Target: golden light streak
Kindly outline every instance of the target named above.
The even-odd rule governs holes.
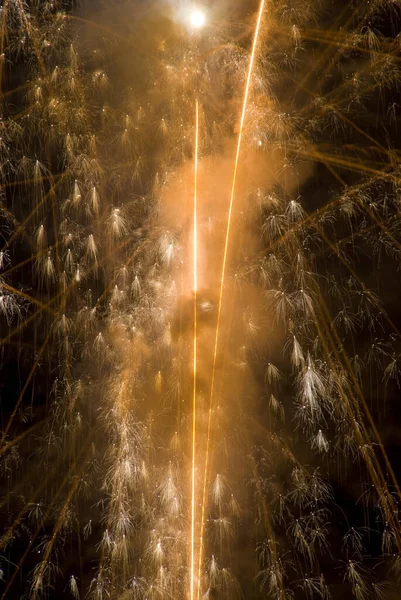
[[[265,3],[265,0],[261,0],[254,36],[252,49],[245,91],[238,138],[234,169],[231,192],[228,214],[226,234],[221,277],[218,310],[215,339],[209,406],[205,464],[203,479],[203,493],[201,513],[200,538],[199,563],[198,570],[198,589],[197,596],[198,600],[200,596],[200,579],[202,563],[203,545],[203,539],[205,520],[206,497],[207,483],[207,475],[209,466],[211,429],[213,402],[219,337],[226,267],[227,261],[232,216],[236,187],[238,169],[243,132],[254,65],[257,46]]]
[[[195,482],[196,454],[196,412],[197,372],[197,252],[197,188],[198,166],[199,136],[199,104],[196,100],[195,148],[194,165],[194,188],[193,211],[193,308],[194,312],[193,316],[194,320],[193,327],[193,388],[192,411],[192,462],[191,485],[191,560],[190,583],[190,599],[194,600],[195,580],[195,496],[196,489]]]

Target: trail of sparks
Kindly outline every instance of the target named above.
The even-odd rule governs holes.
[[[203,538],[205,522],[206,497],[207,483],[207,475],[209,467],[211,428],[214,391],[220,327],[225,277],[227,261],[233,207],[235,195],[238,169],[243,132],[250,90],[256,52],[265,4],[265,0],[261,0],[254,36],[243,103],[237,146],[234,169],[231,192],[228,214],[226,234],[222,268],[221,277],[218,310],[214,348],[212,372],[208,418],[207,441],[206,445],[205,466],[203,477],[203,493],[201,513],[200,540],[197,599],[199,600],[200,594],[200,579],[202,563],[203,545]]]
[[[194,165],[194,188],[193,211],[193,312],[193,381],[192,416],[192,461],[191,484],[191,562],[190,585],[190,599],[194,600],[195,584],[195,497],[196,488],[195,484],[196,454],[196,412],[197,404],[196,400],[197,386],[197,256],[198,252],[197,243],[197,189],[198,167],[199,137],[199,104],[196,100],[195,148]]]

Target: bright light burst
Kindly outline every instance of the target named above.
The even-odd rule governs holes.
[[[206,24],[206,16],[205,12],[199,9],[194,9],[190,14],[189,20],[191,27],[195,29],[199,29],[203,28]]]
[[[88,598],[92,600],[238,600],[243,597],[278,600],[326,600],[342,596],[362,600],[395,599],[401,584],[400,470],[385,446],[397,438],[397,412],[393,407],[401,382],[401,337],[398,307],[391,296],[401,261],[401,179],[396,131],[399,115],[401,2],[391,1],[260,0],[251,6],[246,0],[215,6],[213,27],[207,27],[209,3],[173,2],[179,18],[173,24],[157,2],[102,3],[94,18],[93,4],[53,0],[27,3],[5,0],[0,9],[0,326],[2,343],[0,462],[3,490],[0,548],[0,599]]]

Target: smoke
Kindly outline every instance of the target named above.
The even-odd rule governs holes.
[[[107,100],[114,110],[135,121],[141,113],[146,121],[146,148],[139,151],[148,160],[142,181],[152,200],[142,219],[138,256],[130,263],[132,304],[115,304],[107,321],[106,337],[114,352],[116,371],[107,382],[118,445],[127,417],[147,424],[151,413],[152,438],[157,440],[147,467],[157,470],[156,480],[163,481],[163,473],[169,472],[171,480],[179,479],[182,491],[166,498],[166,503],[154,510],[156,520],[172,518],[179,510],[185,531],[188,527],[190,465],[192,360],[194,327],[193,252],[195,104],[194,88],[200,83],[199,96],[200,114],[197,201],[197,401],[196,424],[197,505],[196,528],[200,527],[203,481],[210,423],[210,465],[206,474],[208,490],[221,478],[226,484],[217,486],[213,502],[207,492],[208,533],[205,557],[218,545],[221,563],[229,560],[236,511],[249,515],[247,487],[252,447],[264,433],[265,419],[255,428],[265,391],[265,378],[256,365],[264,355],[281,346],[283,336],[272,313],[267,313],[260,283],[251,273],[256,258],[263,256],[263,213],[274,190],[292,198],[313,173],[313,163],[290,164],[284,147],[266,142],[260,108],[274,109],[274,100],[266,97],[255,69],[235,185],[223,295],[220,290],[238,136],[249,57],[225,46],[217,33],[228,10],[233,21],[246,13],[243,2],[207,6],[211,31],[191,37],[185,30],[189,2],[152,3],[120,4],[118,14],[106,3],[90,9],[90,22],[79,25],[81,46],[89,51],[102,46],[103,29],[118,33],[107,49],[113,73],[113,88]],[[137,97],[120,95],[132,79]],[[216,324],[221,300],[221,321],[215,356]],[[126,186],[122,191],[129,196],[138,188]],[[210,400],[213,371],[215,379],[214,395]],[[126,155],[135,170],[136,157]],[[243,559],[234,552],[234,563]],[[217,85],[202,83],[208,78]],[[234,512],[228,521],[225,511]],[[122,586],[126,571],[120,572]],[[232,72],[223,74],[227,64]],[[141,440],[145,446],[154,442]]]

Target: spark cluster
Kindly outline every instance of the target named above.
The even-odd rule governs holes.
[[[3,379],[0,466],[2,485],[0,556],[0,597],[136,600],[254,598],[324,600],[346,595],[357,600],[392,600],[401,582],[400,492],[397,469],[382,433],[389,435],[385,407],[390,412],[401,382],[401,336],[387,280],[398,272],[401,257],[400,174],[397,140],[401,5],[397,0],[343,3],[338,10],[327,0],[260,0],[251,10],[245,1],[233,9],[190,6],[181,20],[165,6],[121,3],[121,23],[114,7],[56,0],[5,0],[0,8],[0,323]]]

